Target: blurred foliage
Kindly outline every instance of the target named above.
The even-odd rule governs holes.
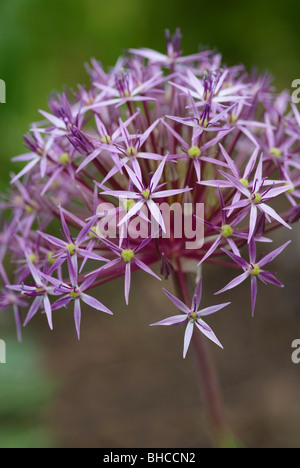
[[[125,0],[83,0],[54,0],[50,2],[43,0],[0,0],[0,77],[7,83],[7,104],[0,106],[0,132],[1,136],[0,159],[6,163],[0,174],[0,190],[7,183],[9,171],[13,168],[8,159],[23,151],[22,134],[26,133],[31,122],[39,120],[38,109],[47,107],[47,97],[52,90],[62,90],[64,86],[74,87],[80,82],[84,83],[88,81],[83,64],[93,56],[101,61],[106,66],[112,65],[125,48],[142,46],[165,50],[164,30],[180,27],[183,34],[183,48],[185,53],[192,53],[202,44],[220,50],[227,64],[244,63],[249,70],[255,65],[261,70],[267,69],[276,76],[279,87],[289,88],[292,80],[298,77],[300,38],[297,12],[299,3],[295,0],[286,0],[284,4],[270,0],[232,1],[216,0],[210,3],[202,0],[164,0]]]
[[[0,394],[0,448],[38,448],[51,446],[52,440],[47,428],[43,426],[42,420],[44,409],[48,407],[53,393],[54,387],[53,381],[47,376],[42,368],[42,363],[39,357],[41,353],[37,347],[32,344],[29,340],[21,344],[17,343],[14,335],[10,339],[6,340],[7,354],[7,364],[0,364],[0,379],[1,383]]]

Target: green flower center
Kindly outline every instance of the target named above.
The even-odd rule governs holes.
[[[145,200],[149,200],[150,195],[150,191],[151,190],[147,189],[143,191],[142,190],[141,194],[144,198]]]
[[[293,185],[288,191],[289,194],[291,194],[295,191],[295,187]],[[285,183],[286,186],[290,186],[291,184],[288,182]]]
[[[274,155],[276,158],[280,158],[281,156],[281,150],[277,147],[273,147],[270,151],[270,153]]]
[[[136,148],[135,148],[131,146],[127,148],[126,153],[128,157],[136,156],[137,152]]]
[[[130,249],[126,249],[121,252],[121,256],[125,263],[130,263],[134,257],[134,251]]]
[[[252,197],[254,203],[257,204],[261,202],[262,198],[261,194],[257,193],[254,193]]]
[[[54,264],[56,259],[54,258],[53,257],[53,252],[51,251],[49,252],[48,253],[47,258],[47,262],[51,265],[53,265]]]
[[[197,316],[196,312],[191,312],[188,314],[189,320],[190,320],[194,322],[197,321]]]
[[[76,289],[74,288],[70,293],[70,297],[73,299],[77,299],[80,295],[80,292]]]
[[[249,187],[249,183],[248,179],[242,178],[238,181],[247,188]]]
[[[60,163],[64,165],[67,165],[70,161],[70,155],[66,152],[62,154],[61,153],[60,159]]]
[[[33,214],[38,208],[37,203],[34,201],[30,201],[30,203],[27,203],[25,206],[25,210],[27,214]],[[22,202],[22,198],[20,198],[20,202]]]
[[[35,263],[37,259],[37,255],[33,254],[31,254],[30,253],[29,258],[32,263]]]
[[[135,201],[131,199],[128,199],[123,201],[123,206],[126,212],[127,210],[127,212],[135,205]]]
[[[205,128],[207,127],[209,122],[208,121],[206,118],[202,120],[199,122],[199,124],[201,127],[205,127]]]
[[[261,269],[260,269],[259,265],[255,264],[255,266],[254,264],[250,270],[250,274],[253,276],[257,276],[261,273]]]
[[[126,91],[121,91],[120,93],[120,97],[125,98],[130,97],[130,93],[129,90],[124,90]]]
[[[188,151],[188,155],[192,158],[196,158],[200,156],[201,154],[201,150],[196,146],[191,146]]]
[[[112,140],[110,136],[111,135],[107,135],[101,138],[101,142],[105,144],[111,144]]]
[[[95,235],[97,232],[97,227],[95,226],[93,228],[92,226],[90,233],[89,231],[89,236],[91,239],[95,239],[98,237]]]
[[[69,243],[71,244],[66,245],[66,249],[69,251],[70,255],[74,255],[76,252],[76,245],[73,243]]]
[[[221,231],[222,236],[226,238],[230,237],[232,236],[234,231],[232,227],[231,226],[227,224],[228,225],[223,225]]]

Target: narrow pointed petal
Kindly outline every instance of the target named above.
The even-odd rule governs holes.
[[[248,268],[249,266],[248,262],[238,255],[225,249],[222,249],[222,251],[228,255],[233,261],[243,268]]]
[[[253,202],[251,205],[250,215],[249,230],[248,243],[250,243],[254,233],[256,227],[257,217],[257,208]]]
[[[91,296],[88,295],[84,293],[82,293],[81,296],[82,301],[91,307],[102,312],[108,313],[108,314],[112,315],[112,312],[105,306],[99,301]]]
[[[34,266],[27,253],[26,254],[26,259],[32,276],[36,284],[40,286],[41,284],[41,279],[38,271],[35,266]]]
[[[34,159],[22,169],[20,173],[14,177],[13,178],[10,183],[13,184],[24,175],[31,171],[32,168],[39,162],[40,158],[38,157]]]
[[[41,305],[43,301],[43,298],[41,297],[36,297],[33,302],[30,308],[24,323],[23,326],[26,326],[28,323],[33,317],[37,312]]]
[[[172,326],[177,325],[186,321],[188,316],[181,314],[178,315],[169,317],[158,322],[149,325],[152,326],[162,325],[165,326]]]
[[[202,296],[202,277],[201,277],[196,287],[195,292],[193,298],[193,310],[196,312],[199,308]]]
[[[160,198],[164,198],[174,196],[179,194],[188,192],[192,190],[192,188],[186,188],[184,189],[178,189],[161,191],[153,193],[152,198],[155,199]]]
[[[279,223],[283,225],[289,229],[292,229],[292,227],[283,220],[274,209],[267,205],[263,203],[259,205],[260,209],[263,211],[272,218],[279,222]]]
[[[62,120],[47,112],[40,110],[39,112],[50,122],[56,127],[64,129],[65,128],[65,124],[62,121]]]
[[[272,284],[278,287],[279,287],[283,288],[284,286],[272,273],[265,271],[264,271],[259,274],[259,279],[262,279],[264,282]]]
[[[255,308],[256,304],[257,294],[257,278],[253,276],[251,278],[251,305],[252,317],[254,317]]]
[[[256,148],[253,153],[249,161],[248,162],[244,172],[244,178],[247,179],[248,179],[251,174],[256,162],[259,151],[259,148]]]
[[[219,236],[207,252],[204,257],[203,257],[199,263],[200,266],[205,260],[211,256],[213,252],[217,249],[220,244],[222,238],[223,237]]]
[[[263,156],[261,156],[257,167],[256,174],[255,172],[254,180],[258,182],[259,186],[260,185],[262,181],[262,177],[263,161]]]
[[[229,283],[222,289],[215,293],[215,295],[217,295],[227,291],[234,288],[243,282],[249,277],[249,273],[247,272],[245,272],[233,280]]]
[[[151,214],[156,222],[160,225],[164,233],[166,233],[166,229],[163,217],[160,210],[156,204],[153,200],[148,200],[147,205],[149,209]]]
[[[185,358],[190,344],[193,333],[194,327],[194,322],[190,320],[189,320],[186,327],[184,338],[184,339],[183,358]]]
[[[52,311],[50,301],[47,295],[45,295],[44,298],[43,302],[45,311],[47,318],[50,329],[53,330],[52,315]]]
[[[256,260],[256,243],[253,237],[249,245],[249,259],[251,264],[254,264]]]
[[[131,282],[131,264],[129,263],[127,263],[125,269],[125,297],[126,305],[130,304],[129,303],[129,298]]]
[[[61,207],[59,207],[60,211],[61,222],[64,233],[68,241],[68,242],[72,243],[73,241],[73,240],[66,222],[65,219],[63,211],[62,212]]]
[[[231,176],[231,175],[224,172],[220,170],[219,172],[229,181],[231,182],[233,186],[234,186],[242,193],[248,198],[250,198],[250,193],[248,189],[235,177]]]
[[[161,179],[162,174],[167,160],[167,155],[162,161],[154,174],[151,181],[151,190],[154,191],[158,184]]]
[[[147,273],[159,280],[161,281],[161,278],[154,273],[146,264],[139,259],[135,258],[134,261],[137,266],[139,266],[139,268],[143,270]]]
[[[197,315],[199,314],[200,317],[205,316],[213,314],[218,311],[222,309],[231,304],[231,302],[226,302],[228,303],[225,303],[213,306],[208,307],[198,312]]]
[[[81,316],[81,306],[79,298],[74,301],[74,318],[76,330],[77,332],[78,340],[80,340],[80,334]]]
[[[124,217],[123,217],[118,226],[121,226],[138,213],[144,205],[145,203],[144,201],[140,201],[133,205],[133,206]]]
[[[167,290],[163,289],[164,292],[173,303],[178,309],[186,314],[188,314],[190,311],[189,307],[187,306],[175,296],[168,292]]]
[[[219,146],[223,155],[224,159],[228,162],[227,163],[231,170],[233,174],[236,178],[239,178],[239,172],[235,163],[230,157],[223,146],[221,145],[223,144],[219,144]]]
[[[82,229],[79,233],[77,237],[76,243],[79,245],[86,240],[91,230],[94,225],[95,221],[95,219],[91,219]]]
[[[198,329],[208,338],[216,344],[221,348],[223,349],[223,347],[222,345],[212,330],[208,331],[207,328],[209,328],[206,323],[202,320],[198,319],[195,323]]]
[[[267,264],[271,262],[288,246],[291,242],[292,241],[289,241],[287,242],[277,249],[268,254],[264,257],[258,262],[258,266],[262,268],[263,267]]]

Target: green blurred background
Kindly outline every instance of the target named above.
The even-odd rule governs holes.
[[[1,163],[0,188],[3,192],[8,184],[9,174],[13,167],[8,160],[13,156],[23,152],[22,134],[27,133],[30,122],[40,119],[36,110],[47,107],[47,98],[51,91],[89,82],[83,65],[92,57],[99,59],[106,66],[113,65],[119,55],[128,47],[148,47],[165,51],[164,28],[174,29],[179,26],[182,31],[184,53],[194,53],[200,44],[216,48],[223,53],[224,61],[228,64],[244,63],[249,71],[255,65],[261,71],[268,70],[276,77],[275,83],[278,88],[290,88],[292,81],[300,76],[300,66],[299,1],[276,2],[269,0],[236,1],[168,0],[111,0],[107,1],[91,0],[0,0],[0,78],[6,81],[7,89],[7,104],[0,104],[0,159]],[[62,435],[52,434],[56,417],[51,408],[64,403],[55,403],[56,388],[62,378],[63,370],[44,363],[48,360],[53,361],[51,349],[57,345],[56,337],[52,334],[50,343],[45,329],[40,336],[39,324],[26,337],[25,345],[15,345],[15,338],[6,319],[7,314],[1,314],[1,337],[7,339],[9,360],[14,355],[12,365],[1,366],[0,409],[0,446],[43,446],[61,444],[67,439],[69,445],[76,445],[72,438],[64,439]],[[75,343],[75,337],[69,338],[70,331],[61,331],[57,338],[61,344],[67,337],[79,354],[86,349],[84,343],[80,349]],[[41,336],[49,343],[43,346]],[[51,416],[43,416],[45,411],[50,411]],[[176,354],[176,342],[171,354]],[[16,374],[9,372],[8,368],[15,369]],[[67,350],[61,345],[62,354]],[[68,321],[64,327],[72,327]],[[78,444],[85,443],[79,438]],[[95,337],[95,346],[99,344]]]

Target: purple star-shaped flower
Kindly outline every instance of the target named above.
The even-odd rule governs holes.
[[[187,322],[184,340],[183,358],[185,358],[192,338],[194,327],[195,326],[206,336],[212,341],[222,348],[223,347],[212,330],[202,319],[202,317],[210,315],[222,309],[230,304],[230,302],[208,307],[199,311],[199,308],[202,296],[202,278],[201,278],[195,290],[192,305],[192,307],[189,307],[176,297],[166,290],[163,291],[173,303],[183,314],[176,315],[150,325],[150,326],[163,325],[176,325]]]
[[[263,269],[266,265],[275,259],[290,243],[290,241],[268,254],[259,260],[256,260],[256,245],[254,240],[252,239],[249,245],[249,262],[243,259],[241,256],[227,250],[226,249],[222,249],[228,256],[244,270],[244,272],[229,283],[222,289],[214,294],[219,294],[232,289],[242,283],[249,277],[251,280],[251,293],[252,315],[253,317],[255,308],[257,295],[257,279],[259,279],[265,284],[270,283],[279,287],[285,286],[270,272]]]

